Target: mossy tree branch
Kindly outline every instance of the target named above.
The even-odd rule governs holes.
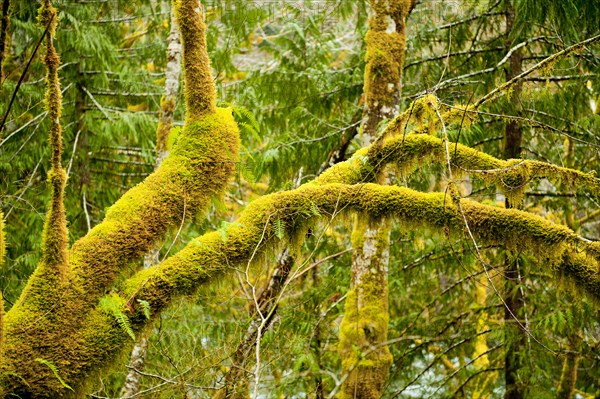
[[[439,228],[449,226],[461,231],[464,226],[458,210],[444,194],[422,194],[406,189],[368,184],[348,186],[326,184],[336,180],[351,184],[372,179],[374,171],[391,162],[407,162],[421,159],[425,153],[434,161],[443,151],[443,141],[427,135],[389,136],[383,144],[362,150],[350,160],[334,166],[314,183],[307,184],[294,192],[275,194],[253,202],[238,222],[228,228],[226,243],[219,233],[212,233],[195,240],[185,249],[159,266],[139,273],[128,281],[122,302],[133,295],[150,302],[153,314],[158,314],[177,295],[193,292],[199,285],[237,262],[245,262],[258,244],[264,249],[268,240],[259,240],[264,228],[267,238],[275,236],[269,221],[282,217],[290,228],[306,225],[314,216],[309,210],[316,204],[323,214],[353,209],[378,217],[393,215],[408,223]],[[559,274],[570,277],[580,288],[600,299],[600,279],[596,270],[598,249],[593,244],[585,243],[572,231],[521,211],[485,206],[463,199],[462,206],[474,235],[483,242],[491,241],[551,254]],[[77,299],[78,291],[69,288],[65,299],[56,306],[66,310],[56,312],[63,322],[61,333],[45,337],[57,343],[57,352],[46,353],[62,371],[60,358],[75,356],[82,361],[63,377],[71,386],[89,379],[90,371],[108,363],[129,338],[119,327],[113,318],[98,307],[89,307],[95,301]],[[101,262],[88,265],[89,276],[79,271],[77,281],[88,279],[90,285],[98,275],[113,269],[113,275],[120,269],[116,263],[126,264],[136,253],[139,257],[144,250],[135,251],[138,243],[144,243],[145,239],[130,240],[127,213],[138,200],[151,205],[145,198],[156,193],[155,185],[164,184],[161,168],[174,167],[170,162],[201,165],[203,160],[185,158],[198,141],[184,136],[150,181],[152,190],[144,184],[135,188],[111,209],[108,218],[83,240],[84,248],[73,247],[72,254],[78,262],[91,262],[98,257],[110,264],[104,268]],[[33,322],[39,323],[40,313],[17,305],[7,315],[7,340],[10,350],[6,359],[14,369],[16,364],[26,370],[34,365],[26,361],[40,349],[24,346],[28,335],[35,343],[40,338]],[[494,168],[504,162],[465,147],[457,146],[455,162],[471,167]],[[205,134],[226,119],[220,111],[203,126]],[[4,387],[16,392],[25,388],[20,380],[10,379]],[[125,253],[110,259],[100,250],[105,246]],[[149,323],[137,312],[131,322],[138,329]],[[198,180],[206,179],[206,174],[198,175],[192,170],[175,169]],[[53,376],[49,376],[45,386],[60,389]],[[150,219],[158,217],[152,209],[146,216]],[[177,190],[169,196],[175,200],[182,191]],[[190,194],[206,186],[190,187]],[[74,332],[65,336],[65,327],[72,328]],[[109,233],[122,225],[125,231]],[[79,343],[76,347],[64,348],[74,341]],[[214,150],[204,144],[200,148]],[[178,219],[175,211],[171,217]]]
[[[426,163],[444,164],[446,155],[443,140],[429,135],[419,134],[402,135],[403,127],[394,123],[385,131],[386,139],[356,152],[352,158],[345,162],[335,165],[315,180],[315,184],[323,184],[341,182],[352,184],[363,182],[372,182],[381,170],[389,164],[396,164],[401,174],[410,175],[417,167]],[[600,195],[600,180],[592,173],[588,173],[543,162],[530,160],[502,160],[472,148],[459,144],[451,144],[450,153],[450,163],[457,172],[469,174],[495,184],[508,196],[522,195],[529,182],[538,179],[545,178],[556,184],[565,183],[577,190],[588,190],[595,195]]]
[[[166,231],[169,227],[180,224],[182,215],[195,213],[206,208],[212,198],[221,194],[234,171],[239,151],[239,131],[229,110],[216,108],[210,68],[206,54],[204,32],[201,16],[196,12],[189,14],[187,9],[192,2],[179,2],[181,21],[194,32],[186,34],[188,49],[184,53],[184,65],[191,65],[186,78],[187,120],[174,148],[158,169],[143,182],[129,191],[107,211],[105,220],[74,244],[67,256],[65,245],[65,277],[57,282],[46,269],[44,258],[29,281],[20,298],[5,316],[4,371],[0,384],[2,392],[28,397],[82,396],[91,375],[107,365],[110,355],[102,351],[105,343],[99,343],[94,337],[101,339],[102,333],[91,328],[94,323],[90,316],[115,321],[114,317],[100,311],[94,314],[100,299],[126,270],[125,266],[143,256]],[[52,114],[52,129],[53,169],[60,169],[60,148],[53,144],[60,140],[58,120],[60,108]],[[41,23],[53,21],[49,31],[53,33],[56,25],[55,12],[46,0],[40,12]],[[67,392],[51,370],[41,362],[34,361],[40,358],[52,363],[59,371],[62,378],[75,388],[74,392]],[[48,101],[52,104],[60,104],[58,81],[50,79]],[[55,52],[49,52],[49,62],[55,72],[59,62]],[[64,184],[64,173],[53,175],[55,180]],[[197,92],[197,87],[204,87],[207,92]],[[45,238],[45,246],[52,242]],[[106,325],[110,331],[114,325]],[[53,71],[49,76],[57,76]]]
[[[66,171],[61,167],[62,155],[62,128],[60,122],[62,107],[62,97],[58,75],[58,69],[60,61],[53,44],[53,40],[57,23],[57,11],[51,4],[50,0],[44,0],[40,9],[38,19],[42,27],[50,26],[46,35],[46,53],[43,60],[47,70],[46,79],[47,88],[45,99],[47,112],[50,123],[49,140],[51,151],[51,167],[48,177],[51,187],[51,202],[44,226],[41,262],[43,266],[39,268],[41,274],[48,278],[52,275],[56,274],[55,278],[64,278],[68,270],[67,252],[68,246],[68,238],[66,216],[64,205],[64,190],[66,182]]]
[[[182,26],[186,80],[187,121],[175,147],[155,173],[131,190],[108,211],[105,220],[74,245],[68,255],[67,277],[56,285],[45,279],[32,277],[19,300],[5,316],[3,328],[5,332],[1,397],[10,394],[25,397],[83,397],[86,385],[121,353],[129,339],[112,314],[107,313],[100,305],[118,278],[127,279],[126,265],[140,258],[169,227],[181,223],[184,207],[190,214],[206,207],[212,196],[220,194],[233,171],[239,148],[238,130],[229,111],[215,108],[214,89],[204,43],[202,14],[196,11],[197,1],[181,1],[177,4]],[[324,213],[344,210],[362,212],[380,218],[393,215],[406,223],[433,228],[451,227],[460,232],[464,226],[462,216],[450,198],[440,194],[421,194],[408,189],[370,184],[346,185],[325,183],[353,183],[372,180],[375,172],[391,161],[418,160],[427,152],[426,142],[416,144],[415,152],[407,152],[408,136],[404,137],[401,129],[375,146],[361,151],[348,162],[333,168],[315,183],[306,185],[297,190],[264,197],[251,204],[238,222],[229,227],[227,241],[218,233],[211,233],[197,239],[182,251],[156,267],[137,273],[128,279],[122,292],[112,292],[110,299],[122,304],[121,309],[131,299],[143,299],[150,302],[154,316],[167,306],[175,296],[193,292],[198,286],[238,262],[246,262],[257,247],[264,251],[275,246],[272,218],[285,220],[290,236],[297,235],[316,215],[310,211],[316,206]],[[567,276],[595,298],[600,298],[600,283],[597,271],[599,251],[596,244],[586,243],[570,230],[523,212],[490,207],[461,199],[462,208],[473,232],[478,239],[535,251],[542,249],[559,273]],[[130,318],[131,325],[138,331],[150,323],[138,309]],[[51,370],[36,358],[52,364],[75,391],[68,391]],[[465,165],[484,165],[487,158],[478,152],[475,157],[464,160]],[[196,33],[185,32],[188,27]]]
[[[209,234],[189,244],[194,250],[189,248],[159,266],[140,273],[128,282],[127,298],[134,296],[149,301],[155,314],[164,308],[175,295],[193,292],[199,283],[222,271],[228,265],[246,261],[258,243],[264,228],[268,229],[267,238],[272,236],[270,221],[281,217],[287,226],[298,226],[297,221],[285,219],[291,214],[310,214],[311,202],[316,201],[317,195],[295,196],[282,193],[256,201],[241,218],[227,233],[228,237],[239,237],[239,242],[229,238],[225,245],[219,233]],[[539,245],[555,246],[559,254],[563,240],[571,251],[564,250],[565,255],[559,271],[575,281],[577,285],[596,296],[600,295],[600,282],[594,267],[594,244],[585,243],[571,231],[561,226],[555,226],[538,217],[519,211],[483,206],[467,200],[463,204],[471,228],[479,240],[481,234],[487,234],[483,240],[519,246],[526,242],[523,238],[529,237],[529,248],[539,247],[540,253],[551,253],[546,248],[542,249]],[[412,134],[405,136],[389,136],[383,145],[370,147],[361,151],[350,160],[334,166],[320,178],[300,189],[307,193],[335,180],[351,184],[372,180],[376,171],[388,162],[406,163],[427,157],[432,161],[439,160],[443,153],[443,141],[432,136]],[[417,225],[451,226],[462,229],[461,220],[451,206],[451,199],[440,194],[420,194],[409,190],[406,203],[413,205],[406,207],[399,207],[388,214],[398,213],[411,220]],[[83,348],[95,347],[92,358],[94,364],[110,360],[102,357],[109,353],[114,353],[128,338],[116,324],[112,317],[97,309],[84,320],[80,318],[81,325],[86,326],[84,335],[91,343]],[[356,185],[355,192],[338,190],[328,195],[329,204],[313,202],[325,213],[340,210],[331,208],[336,202],[341,209],[346,206],[353,207],[376,218],[384,216],[378,204],[392,204],[385,198],[390,190],[408,190],[388,187]],[[460,145],[456,149],[454,162],[473,168],[496,168],[505,162]],[[380,196],[378,202],[366,203],[361,206],[352,203],[354,195],[367,193],[358,187],[380,187],[373,192]],[[279,208],[271,209],[273,199],[288,199]],[[132,323],[140,328],[147,322],[137,314]],[[105,344],[98,346],[97,331],[103,331],[111,336],[98,339]],[[454,212],[454,216],[445,216],[439,206],[446,206]],[[577,246],[586,249],[587,253],[579,254],[574,250]],[[216,269],[198,269],[212,264]],[[415,205],[421,198],[426,200],[419,205]],[[439,213],[434,211],[436,200]]]
[[[206,28],[202,6],[198,0],[175,0],[173,4],[175,9],[178,24],[181,29],[181,37],[183,45],[183,65],[185,73],[185,93],[187,118],[191,119],[212,112],[216,109],[216,90],[210,69],[210,63],[206,47]]]
[[[317,216],[310,211],[316,206],[322,215],[350,212],[367,213],[375,218],[392,216],[405,225],[441,230],[449,229],[461,235],[464,231],[463,216],[457,205],[442,193],[425,194],[401,187],[391,187],[368,183],[352,185],[330,184],[321,186],[305,185],[296,190],[264,196],[250,204],[235,224],[228,226],[226,240],[217,232],[209,233],[191,242],[187,247],[158,266],[140,271],[126,282],[122,299],[135,293],[137,299],[148,301],[155,316],[179,295],[193,293],[198,287],[248,261],[257,248],[263,252],[275,249],[281,243],[271,221],[281,217],[289,228],[285,237],[297,237]],[[586,292],[595,299],[600,299],[600,277],[597,272],[600,247],[595,243],[585,243],[572,231],[566,227],[554,224],[540,217],[515,209],[506,209],[485,205],[463,198],[460,205],[472,232],[479,242],[504,245],[540,258],[540,263],[572,281],[578,289]],[[86,323],[97,334],[92,341],[105,353],[114,353],[128,338],[109,316],[97,309],[88,315]],[[133,326],[138,330],[148,323],[139,310],[131,319]]]

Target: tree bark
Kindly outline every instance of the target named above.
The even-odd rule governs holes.
[[[505,368],[505,399],[524,399],[527,383],[519,378],[519,371],[523,365],[527,346],[527,338],[526,333],[521,326],[525,324],[523,319],[525,300],[522,288],[523,280],[519,269],[518,256],[512,257],[507,255],[505,262],[505,319],[506,323]],[[513,159],[520,158],[522,143],[522,126],[520,122],[510,120],[505,126],[504,159]],[[520,47],[510,55],[508,67],[506,71],[506,81],[510,80],[522,72],[522,58]],[[515,10],[508,1],[506,23],[507,39],[505,48],[507,52],[512,48],[511,44],[514,37],[513,29],[515,21]],[[522,82],[517,82],[513,88],[512,101],[520,107],[522,88]],[[508,208],[519,207],[519,203],[511,203],[507,198],[504,205]]]

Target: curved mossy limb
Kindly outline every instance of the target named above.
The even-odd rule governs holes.
[[[138,272],[126,282],[122,296],[123,302],[132,298],[147,301],[150,305],[152,316],[156,316],[178,296],[195,292],[199,286],[233,269],[236,265],[246,264],[253,254],[263,252],[281,244],[272,222],[280,218],[287,226],[306,227],[316,216],[311,210],[317,207],[322,215],[340,212],[359,212],[377,218],[392,216],[405,224],[420,228],[451,229],[460,232],[464,231],[464,220],[458,208],[441,193],[425,194],[405,188],[369,184],[351,185],[331,184],[322,186],[305,185],[296,190],[266,196],[256,200],[241,214],[238,221],[227,228],[226,239],[218,232],[209,233],[193,241],[182,250],[159,265]],[[574,232],[563,226],[554,224],[542,218],[519,210],[498,208],[463,199],[461,205],[472,232],[479,243],[505,243],[517,250],[527,252],[540,258],[540,263],[573,281],[577,288],[586,292],[596,299],[600,299],[600,281],[597,244],[584,243]],[[76,359],[85,366],[70,370],[67,364],[60,365],[58,370],[65,370],[64,380],[72,386],[80,387],[90,379],[90,372],[114,360],[131,339],[114,318],[97,306],[79,315],[77,333],[70,336],[66,350],[70,359]],[[151,322],[144,317],[140,308],[130,318],[132,329],[139,331]],[[24,362],[22,367],[35,367],[34,362]],[[52,386],[55,392],[61,389],[57,383]],[[29,392],[19,390],[12,385],[12,392]],[[20,381],[20,389],[24,389],[24,384]],[[39,397],[49,397],[42,392]],[[294,236],[293,231],[285,236]]]
[[[88,316],[99,299],[122,273],[124,266],[144,255],[165,232],[171,226],[179,225],[185,215],[192,215],[208,206],[212,198],[221,194],[234,171],[239,147],[239,133],[230,111],[226,109],[220,109],[185,126],[174,148],[158,169],[144,181],[129,191],[108,210],[105,220],[74,244],[69,254],[70,268],[68,279],[58,287],[60,295],[57,299],[47,298],[46,291],[58,289],[49,279],[31,279],[19,301],[7,314],[5,320],[6,339],[5,358],[9,373],[4,385],[12,392],[18,392],[22,396],[48,397],[64,390],[51,371],[34,359],[42,358],[52,362],[61,371],[61,377],[75,388],[89,373],[103,364],[107,354],[94,348],[105,346],[89,340],[95,337],[94,333],[86,334]]]
[[[445,144],[442,139],[422,134],[402,134],[389,129],[390,134],[383,142],[377,142],[356,152],[350,159],[333,166],[316,179],[312,184],[324,184],[342,182],[349,184],[374,181],[383,168],[395,163],[402,174],[409,175],[420,165],[427,163],[446,164]],[[600,180],[593,174],[538,161],[528,160],[501,160],[475,149],[459,144],[451,143],[450,148],[450,163],[457,171],[481,178],[498,186],[508,197],[515,198],[522,196],[526,187],[532,180],[545,178],[557,184],[562,183],[579,190],[588,190],[596,195],[600,195]],[[392,129],[401,129],[396,124]]]
[[[106,361],[115,357],[103,351],[108,347],[123,346],[123,329],[114,333],[115,317],[98,308],[99,301],[123,271],[124,266],[141,257],[172,226],[181,224],[183,218],[207,207],[213,197],[222,193],[235,168],[239,150],[239,132],[229,109],[216,109],[214,89],[205,44],[205,29],[201,14],[194,9],[189,12],[195,1],[178,2],[180,21],[184,26],[184,62],[189,68],[186,75],[186,96],[188,103],[186,123],[175,147],[159,168],[144,181],[129,191],[108,210],[104,221],[75,243],[67,256],[66,246],[56,244],[60,231],[53,228],[44,240],[44,248],[64,248],[64,259],[68,259],[68,264],[53,251],[48,251],[15,305],[6,315],[3,326],[5,332],[3,370],[0,383],[1,395],[11,394],[23,397],[78,397],[83,395],[83,387],[93,373],[108,365]],[[60,168],[60,132],[53,123],[51,134],[54,173],[49,176],[55,187],[64,187],[64,173]],[[40,12],[40,21],[53,33],[56,26],[56,13],[45,0]],[[60,104],[57,79],[49,78],[48,104]],[[58,260],[65,267],[58,280],[50,265]],[[58,58],[55,52],[50,60],[53,67],[58,67]],[[60,108],[54,108],[52,120],[58,122]],[[51,212],[48,220],[59,220],[55,215]],[[89,329],[91,324],[99,329]]]
[[[256,200],[241,214],[239,220],[228,228],[226,241],[216,232],[207,234],[191,242],[186,248],[156,267],[139,272],[127,282],[126,295],[136,294],[138,298],[149,301],[154,311],[159,311],[167,305],[175,295],[193,292],[199,284],[222,272],[231,265],[246,261],[256,248],[263,251],[278,240],[271,222],[274,217],[284,220],[287,226],[301,226],[313,219],[311,208],[317,206],[322,214],[353,211],[366,213],[375,218],[391,216],[406,224],[421,228],[448,228],[464,232],[464,221],[459,209],[442,193],[420,193],[407,188],[383,186],[369,183],[357,185],[330,184],[321,186],[305,185],[296,190],[266,196]],[[482,204],[462,198],[461,205],[470,228],[478,242],[494,244],[505,243],[512,248],[542,257],[545,265],[554,267],[556,271],[572,278],[580,287],[595,297],[600,298],[600,276],[596,270],[598,256],[596,243],[583,243],[581,238],[565,226],[557,225],[538,216],[514,209],[505,209]],[[144,281],[143,288],[137,291]]]

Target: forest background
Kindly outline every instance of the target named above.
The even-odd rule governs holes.
[[[600,21],[598,1],[422,1],[412,4],[399,19],[405,26],[405,53],[400,56],[392,107],[368,133],[369,101],[368,82],[368,49],[365,40],[375,1],[246,1],[203,1],[207,28],[207,44],[219,106],[231,108],[241,134],[240,158],[223,198],[213,197],[206,213],[180,216],[145,261],[148,265],[168,258],[206,232],[217,231],[224,242],[247,205],[268,194],[295,189],[346,159],[367,163],[360,148],[402,122],[401,136],[421,132],[450,145],[437,156],[422,151],[377,179],[418,191],[443,193],[451,204],[459,196],[496,208],[517,208],[573,230],[581,243],[599,241],[598,152],[599,57],[597,40],[572,50],[574,44],[598,36]],[[384,384],[372,397],[599,397],[600,328],[596,285],[569,277],[535,241],[538,234],[526,229],[483,240],[464,229],[437,228],[413,215],[399,217],[389,227],[389,275],[389,328],[382,342],[370,346],[350,345],[356,364],[347,366],[340,330],[355,283],[350,269],[357,257],[353,214],[326,213],[326,209],[311,203],[307,217],[318,220],[285,250],[294,226],[283,216],[268,221],[276,245],[249,270],[244,265],[230,266],[232,273],[188,296],[174,299],[166,311],[154,315],[153,329],[134,329],[126,309],[104,301],[104,309],[128,338],[128,345],[147,338],[142,361],[123,354],[87,393],[94,397],[200,397],[230,395],[319,397],[348,394],[351,373],[362,372],[356,365],[384,346],[391,356]],[[104,219],[107,209],[130,188],[143,181],[176,143],[186,116],[183,86],[173,85],[170,75],[183,82],[185,71],[169,68],[179,52],[169,1],[57,0],[58,20],[54,42],[61,64],[63,166],[69,179],[64,192],[69,244],[73,244]],[[36,2],[3,0],[0,159],[0,205],[3,216],[1,288],[6,312],[14,306],[43,255],[42,233],[52,193],[47,183],[52,151],[47,139],[51,124],[44,98],[46,92],[43,35]],[[530,168],[524,178],[517,163],[460,164],[456,142],[501,159],[520,158],[581,170],[588,176]],[[48,373],[56,392],[70,395],[69,374],[58,362],[41,356],[30,360]],[[502,84],[534,66],[533,70],[480,107],[468,109]],[[143,258],[127,265],[130,274],[144,266]],[[172,118],[168,136],[160,134],[166,117]],[[493,225],[471,226],[494,234]],[[127,391],[126,378],[133,378],[133,391]],[[120,293],[119,280],[107,292]],[[237,371],[235,386],[229,387],[232,371]],[[536,67],[539,62],[556,54],[562,55]]]

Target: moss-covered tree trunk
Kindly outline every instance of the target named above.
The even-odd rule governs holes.
[[[389,259],[389,240],[390,224],[388,220],[376,221],[370,218],[356,220],[352,237],[353,253],[352,276],[352,286],[347,296],[344,316],[340,328],[340,350],[344,382],[341,390],[340,398],[380,398],[392,361],[391,353],[386,345],[389,315],[388,310],[388,293],[387,270]]]
[[[342,384],[340,398],[380,398],[393,359],[386,344],[388,325],[388,285],[387,281],[389,254],[390,221],[373,219],[369,214],[356,217],[352,240],[353,249],[352,284],[346,300],[344,317],[340,327],[339,349],[342,362]],[[409,0],[372,0],[366,40],[366,63],[364,88],[365,100],[365,110],[360,141],[365,146],[376,140],[378,128],[383,120],[392,118],[398,114],[406,40],[405,22],[414,4]],[[382,175],[378,178],[383,182],[387,176]]]

